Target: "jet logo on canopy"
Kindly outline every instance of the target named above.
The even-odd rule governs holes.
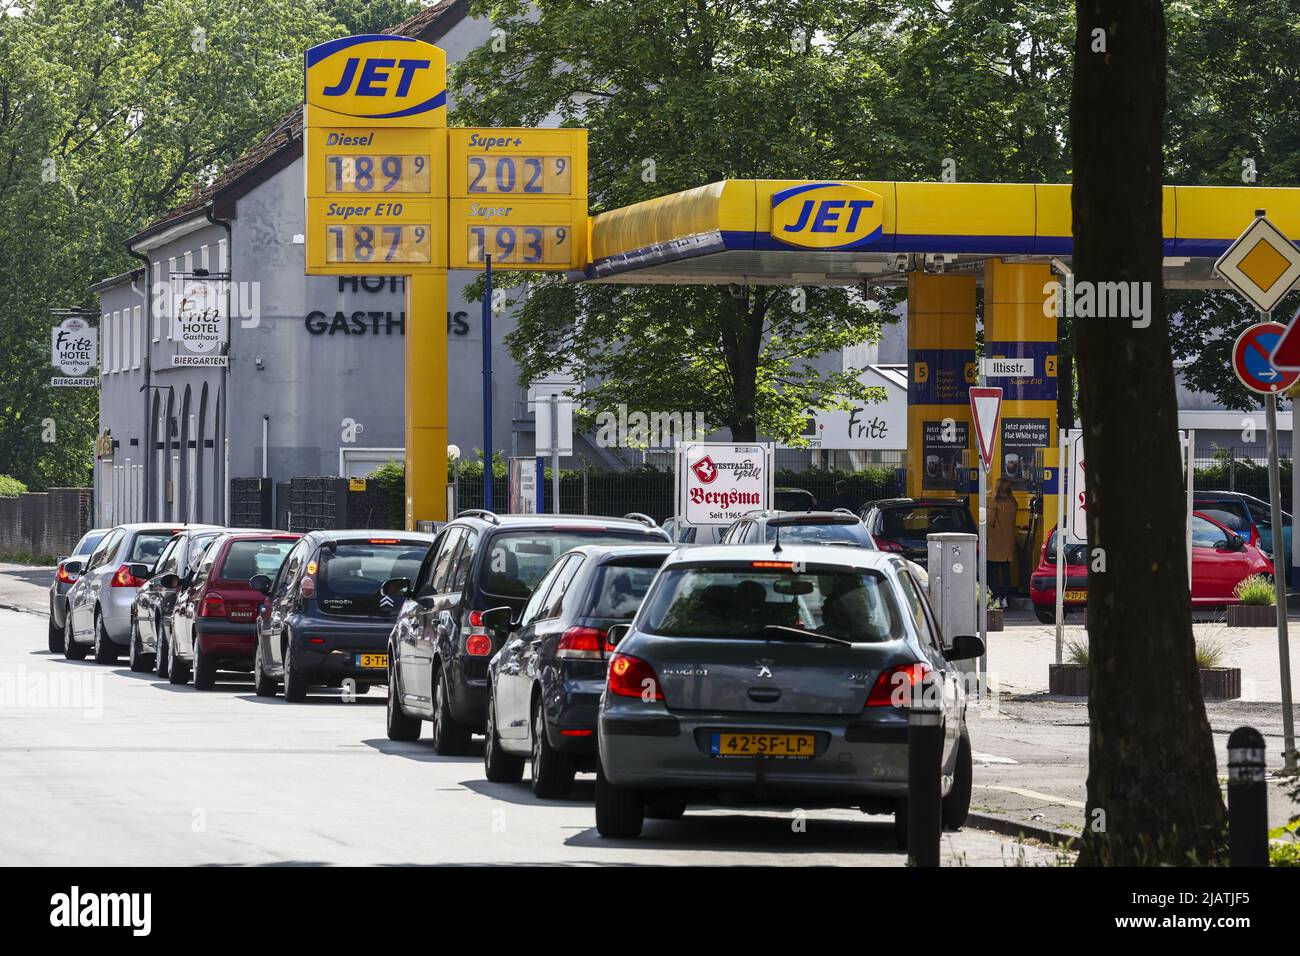
[[[858,248],[873,243],[881,237],[883,226],[882,196],[861,187],[837,183],[805,183],[774,193],[771,199],[772,207],[771,236],[784,244],[808,249],[833,250]]]

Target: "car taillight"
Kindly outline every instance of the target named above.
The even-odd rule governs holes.
[[[657,676],[652,666],[644,660],[627,655],[615,654],[611,661],[608,677],[608,691],[619,696],[641,698],[645,700],[665,700]]]
[[[901,553],[903,549],[902,545],[895,540],[877,537],[875,541],[878,550]]]
[[[203,598],[199,610],[199,617],[227,617],[227,611],[224,596],[217,592],[208,592]]]
[[[567,659],[602,659],[602,644],[606,650],[612,650],[613,645],[605,644],[606,631],[590,627],[576,626],[568,629],[562,634],[557,644],[556,657]]]
[[[300,595],[305,598],[313,598],[316,590],[314,579],[310,573],[303,578],[300,588]]]
[[[913,689],[926,677],[930,670],[929,666],[922,662],[898,665],[881,672],[867,699],[866,707],[889,706],[907,707],[910,703]]]
[[[490,637],[485,634],[471,634],[467,637],[466,644],[466,653],[472,656],[486,656],[490,654],[492,649],[492,642]]]
[[[477,610],[470,611],[468,623],[472,627],[477,628],[482,627],[482,612]]]
[[[69,574],[63,565],[60,565],[56,573],[56,578],[59,583],[66,584],[72,584],[77,580],[77,576]]]
[[[132,574],[129,564],[123,564],[115,573],[111,581],[111,587],[124,587],[139,588],[145,583],[145,579],[138,578]]]

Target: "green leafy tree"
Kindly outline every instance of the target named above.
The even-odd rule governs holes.
[[[562,124],[589,127],[591,207],[608,209],[725,178],[844,177],[867,173],[871,158],[883,155],[864,120],[881,94],[862,67],[860,36],[886,14],[882,5],[826,0],[723,2],[716,0],[619,0],[601,4],[562,0],[534,7],[518,0],[483,2],[471,7],[504,31],[504,49],[490,43],[468,55],[454,72],[455,122],[466,125],[539,125],[557,114]],[[788,440],[799,436],[805,408],[832,407],[849,398],[877,398],[857,382],[855,371],[817,371],[816,355],[877,337],[883,310],[862,290],[806,288],[801,303],[787,289],[737,286],[647,287],[580,284],[545,277],[528,280],[517,329],[508,340],[524,381],[561,369],[589,384],[584,399],[594,409],[624,402],[640,410],[703,410],[710,425],[726,425],[737,440],[752,440],[759,431]]]
[[[137,264],[125,251],[124,241],[138,229],[202,188],[301,100],[301,54],[306,47],[344,32],[315,0],[36,0],[22,5],[22,14],[0,17],[0,316],[0,469],[35,487],[88,482],[97,414],[94,390],[49,387],[51,308],[96,306],[90,283]]]
[[[334,20],[345,27],[347,35],[379,34],[419,12],[426,4],[416,0],[324,0],[324,10]]]

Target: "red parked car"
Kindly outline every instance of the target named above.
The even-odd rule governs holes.
[[[186,684],[192,669],[196,691],[213,689],[218,669],[251,672],[256,642],[255,623],[265,595],[250,586],[250,579],[259,574],[274,578],[300,534],[268,531],[226,533],[211,541],[190,581],[181,587],[173,610],[168,680],[174,684]]]
[[[1262,551],[1225,526],[1200,512],[1192,512],[1192,607],[1220,606],[1239,603],[1234,591],[1239,582],[1254,574],[1273,575],[1273,565]],[[1030,595],[1038,621],[1052,624],[1055,620],[1056,586],[1056,530],[1052,531],[1044,545],[1039,564],[1030,579]],[[1067,544],[1065,548],[1066,569],[1063,605],[1066,610],[1085,608],[1087,603],[1087,549],[1085,545]]]

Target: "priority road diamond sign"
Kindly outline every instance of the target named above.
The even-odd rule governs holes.
[[[1262,312],[1270,312],[1300,277],[1300,250],[1266,217],[1258,216],[1215,264],[1215,271]]]

